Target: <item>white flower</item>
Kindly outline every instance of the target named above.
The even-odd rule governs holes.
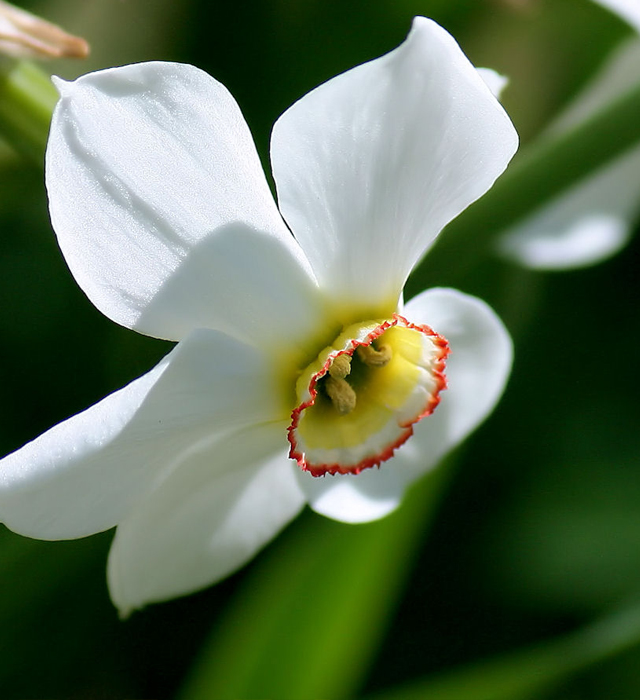
[[[640,145],[630,149],[553,199],[507,231],[498,241],[500,252],[506,257],[526,267],[541,270],[560,270],[584,267],[598,263],[615,254],[627,244],[640,213]],[[547,130],[549,136],[565,133],[585,122],[600,110],[636,86],[640,80],[640,39],[634,38],[619,49],[571,104]],[[607,7],[640,31],[640,0],[596,0],[600,4]]]
[[[52,221],[69,268],[94,304],[115,321],[145,334],[181,341],[161,363],[138,380],[53,429],[0,462],[0,519],[17,532],[46,539],[77,538],[118,525],[110,556],[108,576],[113,600],[123,611],[204,587],[241,566],[307,503],[318,512],[350,523],[379,518],[396,508],[406,487],[477,426],[498,400],[511,367],[511,342],[501,322],[483,302],[450,289],[431,289],[402,306],[401,291],[410,270],[448,222],[492,185],[516,150],[517,138],[510,120],[452,38],[432,21],[417,17],[407,41],[390,54],[334,78],[295,103],[274,125],[271,153],[280,209],[275,206],[247,127],[235,102],[223,86],[193,66],[151,62],[92,73],[72,83],[57,82],[62,96],[55,110],[47,154],[46,173]],[[449,340],[448,387],[435,414],[411,426],[439,403],[447,347]],[[316,479],[312,473],[352,471]]]

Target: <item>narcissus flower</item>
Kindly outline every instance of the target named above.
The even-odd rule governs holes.
[[[511,341],[500,320],[482,301],[450,289],[432,289],[403,304],[402,287],[412,268],[448,222],[490,187],[516,151],[517,137],[509,118],[452,38],[432,21],[417,17],[407,41],[390,54],[340,75],[302,98],[277,121],[272,134],[271,156],[280,209],[275,205],[247,127],[234,100],[223,86],[193,66],[151,62],[92,73],[70,83],[56,81],[62,96],[54,113],[45,166],[51,218],[63,253],[74,276],[93,303],[114,321],[146,334],[180,342],[153,370],[89,409],[59,425],[0,462],[0,519],[17,532],[45,539],[76,538],[118,525],[109,560],[108,576],[113,600],[124,611],[204,587],[242,565],[307,503],[318,512],[350,523],[380,518],[398,506],[406,486],[430,468],[486,416],[500,396],[511,365]]]

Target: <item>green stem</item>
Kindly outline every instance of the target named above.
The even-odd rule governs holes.
[[[515,158],[513,163],[489,192],[451,223],[437,245],[414,271],[409,297],[425,286],[420,283],[439,277],[439,271],[454,267],[458,276],[464,274],[484,256],[493,238],[586,177],[640,142],[640,83],[635,88],[571,130],[536,142]]]
[[[28,62],[4,60],[0,64],[0,135],[19,152],[33,162],[42,164],[48,135],[52,112],[58,96],[49,76],[36,66]]]
[[[281,700],[314,700],[318,698],[345,698],[354,696],[369,668],[410,571],[423,535],[438,506],[441,494],[455,466],[455,456],[450,456],[447,461],[412,488],[400,509],[382,520],[366,524],[349,526],[316,516],[309,516],[269,551],[261,565],[256,565],[243,587],[230,602],[224,616],[218,623],[178,697],[182,700],[277,698]]]

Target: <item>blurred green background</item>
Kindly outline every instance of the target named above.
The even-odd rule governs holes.
[[[436,679],[477,662],[531,648],[555,650],[555,641],[622,607],[633,605],[640,591],[640,464],[637,269],[639,238],[614,259],[589,269],[554,274],[525,271],[487,255],[468,275],[442,268],[410,283],[414,291],[433,285],[452,285],[487,299],[504,319],[516,340],[516,364],[506,395],[493,416],[469,441],[441,480],[437,506],[400,557],[372,553],[380,561],[365,580],[374,593],[362,610],[371,627],[359,639],[345,632],[324,633],[320,621],[295,614],[276,620],[261,666],[310,672],[316,658],[330,658],[326,676],[355,675],[327,697],[365,697],[420,679]],[[246,0],[235,5],[211,0],[27,0],[21,5],[88,39],[94,51],[86,63],[56,62],[43,67],[68,79],[92,69],[150,59],[192,62],[224,83],[240,103],[267,168],[270,125],[291,103],[321,81],[398,46],[416,14],[430,16],[452,32],[474,64],[493,67],[511,78],[503,102],[527,145],[631,30],[588,0]],[[111,532],[77,542],[46,543],[20,538],[0,527],[0,698],[192,698],[211,661],[207,649],[238,659],[248,652],[244,637],[278,607],[274,599],[282,591],[284,609],[295,596],[287,587],[297,571],[308,570],[308,605],[319,595],[337,606],[352,604],[354,581],[336,566],[318,592],[313,568],[334,538],[349,540],[351,530],[368,542],[383,537],[375,527],[333,524],[307,511],[243,571],[198,595],[151,607],[121,622],[107,597],[105,567]],[[119,328],[94,309],[69,275],[49,225],[41,170],[4,151],[0,152],[0,407],[0,455],[14,450],[55,423],[78,412],[150,368],[170,346]],[[630,642],[625,650],[561,676],[548,687],[512,695],[479,690],[468,698],[523,697],[630,700],[640,697],[640,647]],[[303,626],[303,653],[293,659],[288,645],[295,625]],[[435,686],[414,697],[462,699],[461,691],[441,695]],[[533,671],[542,677],[554,662],[533,660]],[[281,697],[266,685],[247,697]],[[202,697],[220,697],[203,684]],[[304,700],[302,691],[290,690],[292,699]],[[268,579],[270,595],[260,587]]]

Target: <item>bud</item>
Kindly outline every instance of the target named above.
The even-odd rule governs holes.
[[[89,46],[84,39],[68,34],[59,27],[19,8],[0,0],[0,53],[16,58],[85,58],[89,52]]]

